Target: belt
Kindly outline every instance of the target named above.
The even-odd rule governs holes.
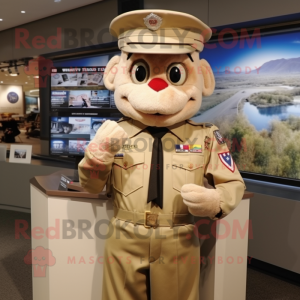
[[[187,214],[156,214],[149,212],[151,211],[146,211],[143,213],[124,210],[114,207],[114,217],[118,219],[130,222],[136,224],[144,225],[147,228],[154,227],[170,227],[182,225],[192,224],[194,223],[194,219],[193,215]]]

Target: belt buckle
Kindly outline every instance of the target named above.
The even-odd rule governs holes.
[[[154,214],[150,212],[152,211],[145,211],[144,214],[144,227],[146,228],[157,227],[157,224],[158,214]]]

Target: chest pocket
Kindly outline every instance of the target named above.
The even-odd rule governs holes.
[[[114,158],[113,171],[112,177],[113,187],[125,196],[127,196],[133,192],[137,190],[143,186],[144,166],[144,153],[124,153],[124,157],[118,158]]]
[[[196,153],[185,154],[173,154],[172,159],[172,180],[173,188],[180,192],[183,185],[188,183],[192,183],[203,186],[204,166],[204,156],[200,154]]]

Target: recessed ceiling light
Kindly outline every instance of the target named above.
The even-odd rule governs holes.
[[[0,19],[0,21],[3,21],[3,19]]]
[[[12,73],[12,74],[9,75],[11,76],[18,76],[20,74],[16,73]]]
[[[33,76],[33,78],[39,78],[39,76]]]
[[[3,83],[3,81],[0,82]]]
[[[28,84],[28,82],[25,82],[25,84]]]
[[[21,13],[25,13],[25,11],[21,11]]]
[[[54,2],[59,3],[57,2],[61,2],[61,0],[54,0]]]

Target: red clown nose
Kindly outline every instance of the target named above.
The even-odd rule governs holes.
[[[166,88],[167,86],[168,88],[168,83],[162,79],[158,78],[155,78],[151,80],[148,85],[149,85],[149,87],[156,91],[157,92],[158,92]]]

